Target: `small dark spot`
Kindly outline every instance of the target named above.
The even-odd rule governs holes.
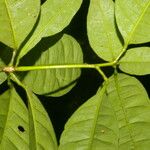
[[[23,126],[19,125],[18,128],[18,129],[20,132],[24,132],[25,130]]]

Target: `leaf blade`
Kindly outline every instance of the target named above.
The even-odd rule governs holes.
[[[148,22],[148,18],[150,17],[150,1],[148,0],[138,0],[136,1],[132,0],[127,2],[124,0],[117,0],[116,3],[116,16],[117,24],[121,33],[124,38],[125,43],[131,44],[135,44],[149,42],[150,36],[150,26]]]
[[[3,72],[0,72],[0,85],[7,79],[7,75]]]
[[[92,47],[99,57],[103,58],[104,60],[111,61],[115,60],[121,51],[122,45],[117,32],[118,32],[116,28],[114,14],[114,2],[111,0],[94,0],[90,2],[90,4],[87,21],[87,27],[89,40]]]
[[[28,120],[28,112],[23,102],[16,92],[14,88],[8,90],[1,95],[0,96],[0,102],[1,106],[0,113],[0,121],[1,119],[0,126],[0,149],[18,149],[22,146],[23,150],[29,149],[29,143],[28,139],[29,139]],[[23,132],[19,131],[18,126],[21,126],[24,130]]]
[[[70,147],[73,150],[78,150],[79,148],[87,150],[93,150],[101,148],[104,150],[114,150],[118,149],[122,150],[127,149],[134,149],[139,150],[148,148],[150,144],[150,135],[149,133],[150,119],[148,114],[150,114],[150,104],[148,96],[145,90],[138,80],[133,77],[128,76],[123,74],[117,74],[119,75],[112,76],[109,80],[105,91],[103,88],[93,97],[80,107],[69,120],[66,125],[63,133],[61,137],[60,143],[59,150],[69,150]],[[100,108],[96,125],[94,136],[90,136],[93,129],[94,121],[95,111],[98,105],[101,105]],[[103,93],[103,99],[99,96]]]
[[[103,150],[116,150],[117,148],[117,138],[116,136],[117,132],[117,128],[115,129],[116,124],[115,120],[114,113],[111,109],[110,103],[107,101],[106,88],[106,83],[103,88],[98,91],[97,94],[81,106],[69,120],[66,125],[63,133],[61,136],[59,150],[69,150],[70,146],[73,150],[83,149],[88,150],[93,150],[99,148],[103,148]],[[113,126],[107,127],[110,123],[111,121],[112,125]],[[108,121],[106,120],[111,119]]]
[[[30,133],[29,137],[30,141],[30,148],[31,150],[38,149],[47,149],[56,150],[57,148],[57,143],[53,127],[47,113],[42,105],[36,96],[30,90],[26,88],[26,90],[25,88],[28,97],[29,105],[29,129]]]
[[[7,0],[1,0],[0,3],[0,27],[1,25],[0,32],[0,41],[7,45],[8,46],[16,50],[18,49],[20,45],[24,40],[29,33],[33,27],[33,26],[37,19],[40,8],[40,1],[38,0],[27,0],[23,1]]]
[[[114,107],[114,109],[116,112],[116,116],[118,121],[119,133],[119,148],[122,149],[136,149],[138,150],[143,149],[147,149],[148,146],[149,148],[150,142],[150,134],[148,133],[148,129],[150,125],[150,120],[148,116],[150,112],[150,105],[149,98],[143,86],[136,78],[123,74],[119,74],[110,79],[110,83],[108,89],[107,87],[107,91],[109,95],[109,99],[111,99],[111,102]],[[144,138],[145,142],[143,140]]]
[[[80,0],[74,0],[70,1],[66,0],[58,1],[60,0],[48,0],[42,5],[41,12],[41,16],[38,24],[36,29],[33,34],[29,40],[22,49],[20,53],[19,58],[23,57],[28,51],[32,48],[44,37],[52,36],[53,35],[63,30],[70,22],[72,18],[80,7],[82,1]],[[67,6],[67,10],[66,8]]]
[[[46,65],[73,64],[81,63],[83,62],[83,58],[82,51],[80,46],[76,41],[75,39],[68,35],[63,35],[59,41],[58,40],[56,44],[54,44],[55,39],[46,38],[44,42],[40,44],[35,47],[34,52],[24,57],[26,58],[22,60],[20,65],[22,66],[26,66],[31,65],[33,58],[39,54],[39,58],[36,59],[34,65],[41,66]],[[54,96],[59,96],[64,94],[71,90],[72,88],[75,84],[76,79],[78,79],[80,75],[80,69],[49,69],[45,70],[29,71],[21,80],[37,94],[41,94],[49,96],[49,95]],[[29,63],[29,58],[31,58],[31,60]],[[43,51],[42,49],[47,49]],[[51,44],[52,41],[52,46]],[[45,45],[46,47],[43,46]],[[42,50],[41,52],[39,51]]]
[[[141,75],[143,75],[150,74],[150,48],[148,47],[141,47],[137,48],[130,49],[126,52],[125,56],[121,59],[119,63],[120,63],[119,68],[123,71],[130,74]]]

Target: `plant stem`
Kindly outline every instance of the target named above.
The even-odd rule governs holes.
[[[96,69],[100,74],[103,78],[105,82],[106,81],[108,80],[108,79],[102,70],[98,67]]]
[[[108,63],[96,64],[73,64],[59,65],[54,65],[40,66],[22,66],[13,68],[16,70],[14,71],[29,71],[38,70],[53,69],[64,69],[69,68],[67,69],[72,68],[96,68],[97,70],[97,67],[105,67],[112,66],[116,63],[113,62]]]
[[[11,73],[10,76],[14,81],[16,81],[17,84],[21,87],[26,90],[26,88],[21,82],[15,75],[16,74]]]
[[[14,71],[20,71],[18,72],[27,71],[39,70],[52,69],[67,69],[71,68],[69,69],[74,68],[89,68],[96,69],[98,71],[105,81],[109,80],[108,79],[104,73],[100,68],[101,67],[105,67],[117,65],[116,64],[115,60],[114,62],[105,63],[97,64],[73,64],[59,65],[55,65],[39,66],[26,66],[14,67]],[[5,69],[5,68],[2,70],[8,70],[7,68]]]
[[[16,51],[14,49],[11,60],[8,66],[13,66],[14,61],[16,53]]]

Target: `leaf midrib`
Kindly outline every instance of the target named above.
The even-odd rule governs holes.
[[[20,55],[20,57],[24,56],[24,54],[26,54],[26,51],[30,46],[37,38],[38,37],[40,37],[40,39],[44,37],[43,34],[42,33],[46,31],[47,28],[50,24],[54,18],[55,17],[57,16],[55,15],[56,16],[52,16],[51,18],[45,26],[44,25],[42,29],[39,29],[41,30],[34,35],[34,32],[33,35],[34,38],[32,40],[32,35],[30,39],[29,38],[29,42],[27,42],[27,43],[22,49]],[[68,5],[68,0],[65,6],[67,7]],[[60,12],[62,9],[59,9]],[[41,37],[38,35],[42,35]],[[31,38],[31,42],[30,40]],[[25,53],[24,52],[25,50]]]
[[[125,40],[125,43],[122,49],[120,54],[118,55],[117,60],[121,58],[122,57],[122,53],[123,55],[125,51],[126,53],[127,48],[130,43],[130,39],[131,40],[134,33],[140,21],[145,14],[145,13],[148,8],[150,4],[150,0],[149,1],[149,2],[144,5],[147,7],[143,7],[143,10],[140,16],[135,23],[135,24],[131,32],[127,37],[127,40]]]
[[[140,16],[135,23],[135,25],[134,25],[132,30],[127,39],[127,41],[125,45],[127,45],[127,47],[130,43],[131,38],[132,40],[132,36],[133,36],[136,29],[141,20],[145,14],[145,13],[147,10],[150,4],[150,0],[148,3],[147,2],[143,8],[142,12]]]
[[[36,125],[35,125],[35,121],[36,120],[34,115],[34,112],[33,112],[33,106],[32,106],[31,98],[32,99],[28,91],[26,88],[25,90],[28,98],[28,103],[30,105],[30,111],[29,112],[31,112],[31,114],[32,116],[31,117],[32,117],[32,122],[30,122],[30,120],[29,120],[29,128],[30,128],[30,125],[32,123],[34,128],[34,140],[35,140],[35,145],[34,146],[35,149],[37,149],[37,137],[36,137],[36,133],[38,132],[36,131],[36,127],[35,127]],[[30,133],[29,133],[29,136],[31,136]],[[30,142],[29,142],[29,146],[30,146]],[[29,129],[29,132],[30,132],[30,129]],[[32,142],[31,144],[33,144]],[[30,139],[30,137],[29,138]],[[30,114],[29,115],[30,115]],[[29,140],[30,141],[30,140]]]
[[[16,39],[15,34],[14,27],[13,29],[13,24],[11,20],[12,19],[8,8],[7,0],[5,0],[5,4],[4,2],[5,5],[7,14],[9,19],[9,23],[11,28],[13,40],[14,46],[13,48],[16,50],[17,48],[16,40],[14,39]]]
[[[126,123],[126,125],[128,129],[130,137],[130,140],[133,144],[135,149],[135,144],[132,134],[132,130],[129,123],[126,112],[122,99],[120,95],[120,91],[119,93],[120,89],[120,88],[118,84],[119,80],[117,75],[115,75],[114,78],[115,86],[119,101],[120,101],[121,107],[122,110],[124,114],[124,118]]]
[[[102,88],[100,92],[101,92],[100,97],[99,95],[99,100],[101,100],[98,106],[97,105],[96,115],[95,113],[96,116],[93,122],[93,126],[91,132],[90,143],[89,141],[88,149],[91,150],[92,149],[94,137],[97,124],[97,121],[99,116],[102,100],[103,102],[103,96],[105,93],[106,88],[107,84],[106,82],[103,88]]]

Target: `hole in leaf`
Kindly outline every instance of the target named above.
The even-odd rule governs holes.
[[[23,126],[19,125],[18,128],[18,129],[20,132],[24,132],[25,130]]]

